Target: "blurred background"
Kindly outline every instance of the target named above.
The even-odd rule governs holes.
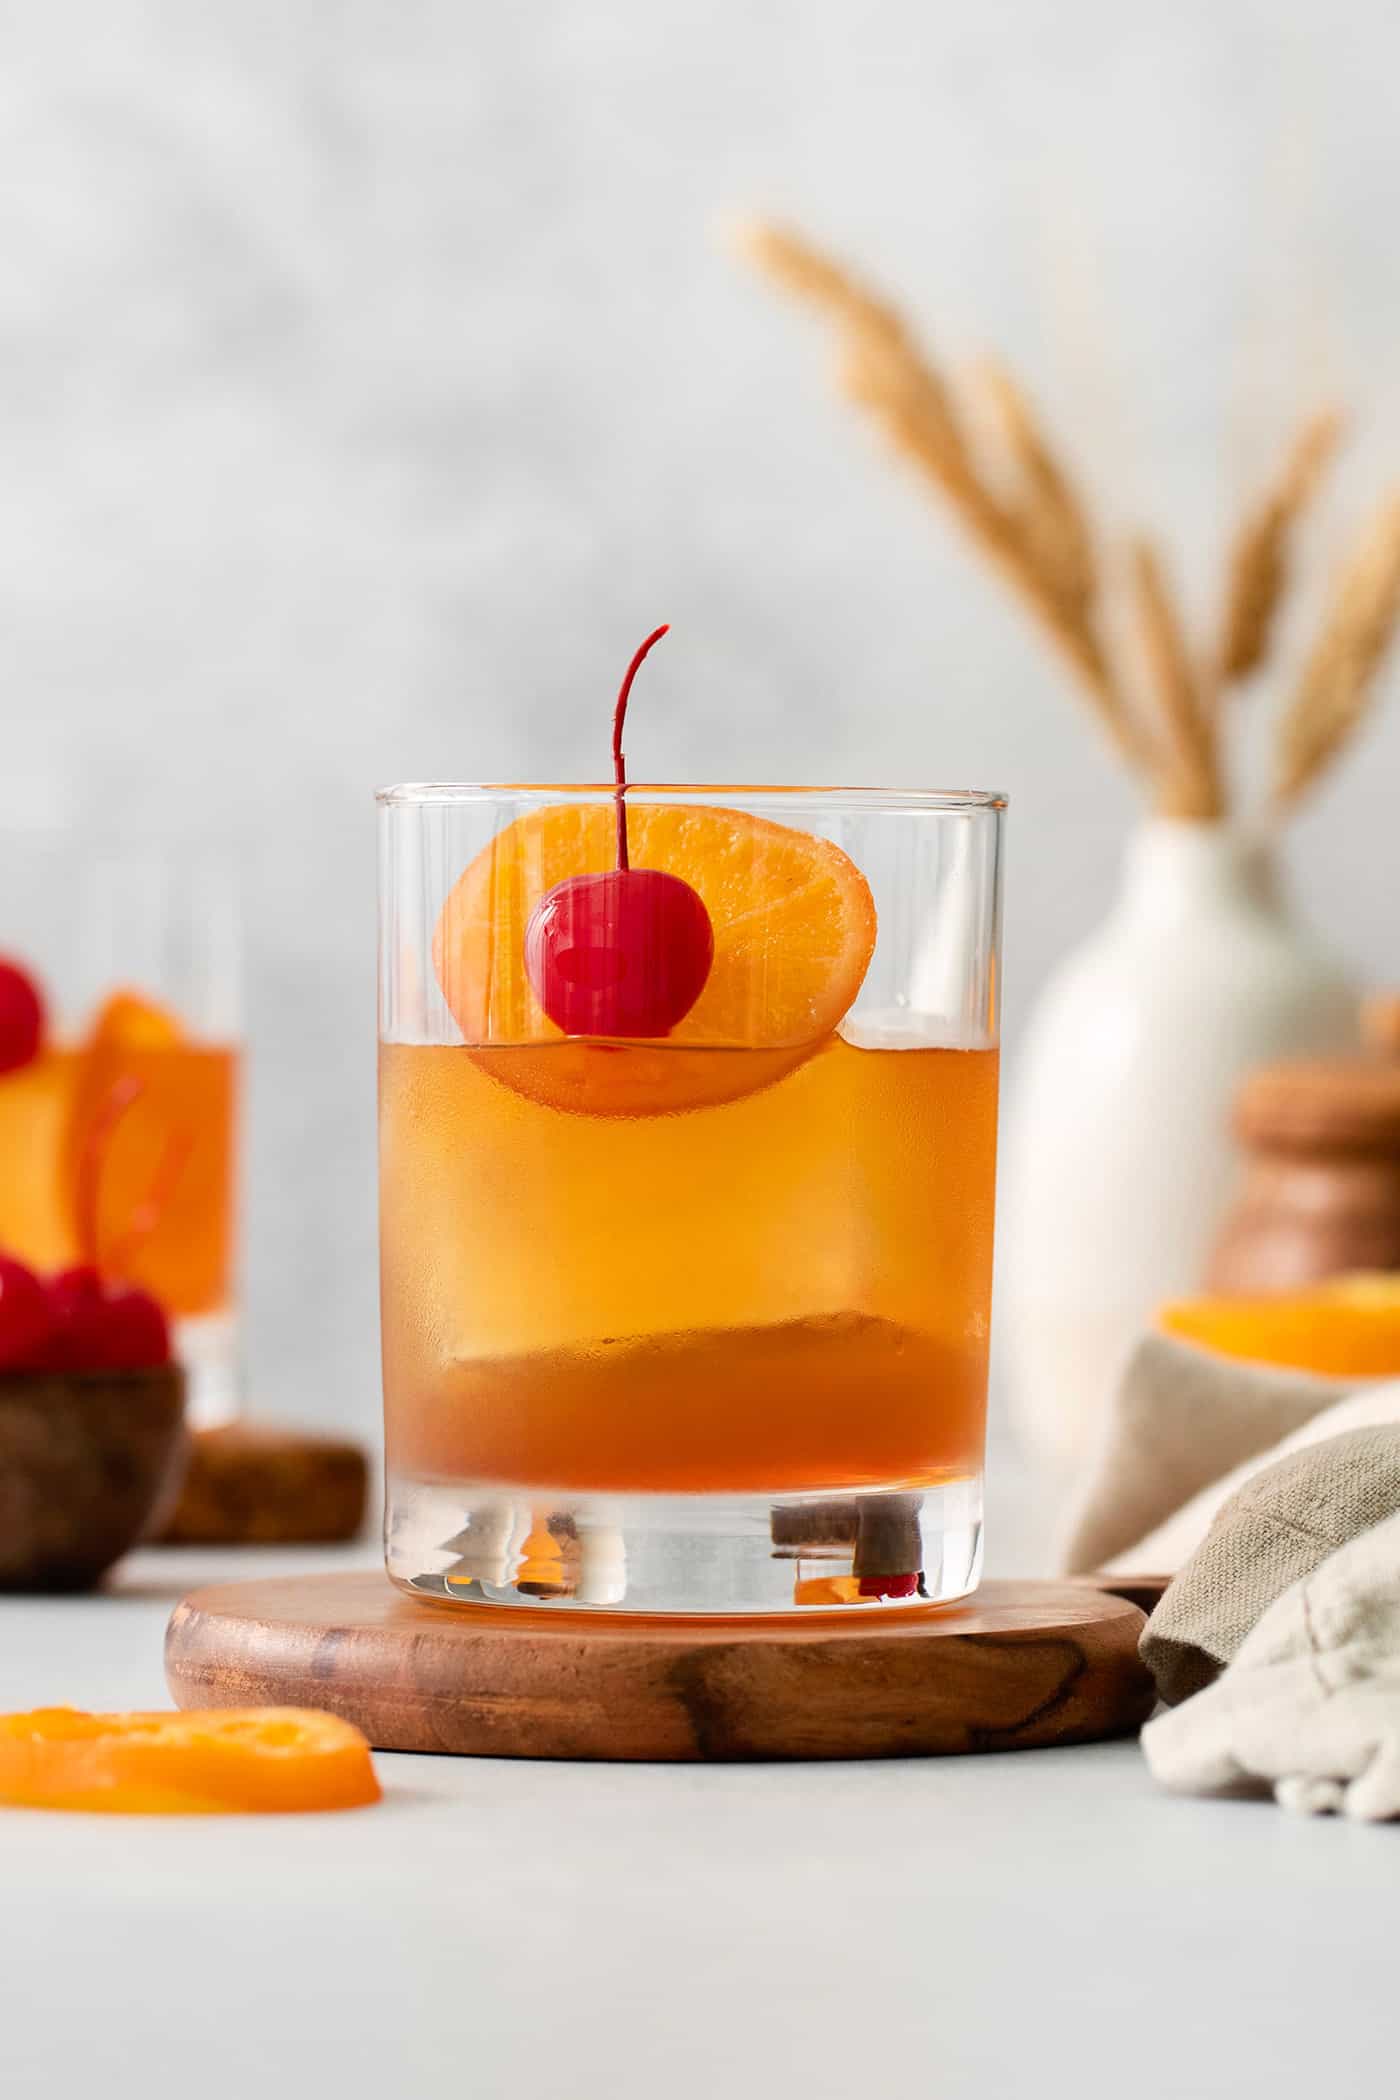
[[[1057,668],[941,514],[832,394],[818,333],[725,252],[717,220],[750,208],[791,219],[894,289],[950,359],[1002,349],[1044,408],[1111,527],[1142,521],[1168,536],[1190,604],[1208,610],[1226,527],[1304,409],[1331,394],[1357,406],[1356,438],[1318,518],[1322,546],[1400,471],[1400,272],[1392,232],[1400,15],[1380,0],[1184,0],[1152,10],[1093,0],[988,0],[968,11],[917,2],[540,0],[517,10],[430,0],[53,0],[0,16],[0,578],[6,662],[0,824],[223,843],[244,873],[252,1041],[245,1256],[254,1408],[370,1428],[378,1413],[373,1141],[374,785],[409,778],[594,778],[605,768],[610,700],[633,643],[661,618],[675,625],[628,747],[636,777],[1003,786],[1010,795],[1008,1039],[1055,959],[1105,908],[1137,798],[1085,725]],[[1389,707],[1298,827],[1290,865],[1307,913],[1373,979],[1392,971],[1400,711]]]

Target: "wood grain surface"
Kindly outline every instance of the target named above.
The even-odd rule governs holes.
[[[173,1613],[166,1639],[167,1681],[179,1706],[284,1703],[320,1706],[351,1720],[381,1749],[493,1756],[670,1761],[918,1756],[1029,1748],[1093,1740],[1134,1731],[1152,1710],[1153,1686],[1136,1653],[1143,1614],[1126,1600],[1069,1582],[990,1582],[966,1605],[777,1619],[669,1620],[420,1602],[395,1590],[380,1572],[367,1572],[239,1583],[196,1590]]]

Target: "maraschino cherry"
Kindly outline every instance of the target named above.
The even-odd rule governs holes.
[[[15,1070],[29,1063],[38,1053],[44,1030],[43,1001],[34,980],[15,962],[0,957],[0,1074]]]
[[[101,1277],[95,1267],[85,1264],[68,1267],[52,1276],[46,1285],[52,1325],[39,1361],[49,1369],[72,1370],[100,1367],[103,1361],[102,1332],[105,1299]]]
[[[105,1299],[101,1332],[101,1362],[105,1369],[143,1369],[167,1364],[172,1356],[169,1323],[161,1305],[150,1293],[138,1288],[124,1288],[109,1293]]]
[[[135,1289],[106,1290],[97,1270],[87,1265],[70,1267],[45,1281],[15,1259],[0,1254],[0,1373],[41,1371],[74,1373],[155,1368],[171,1361],[169,1324],[161,1307],[148,1293]]]
[[[630,867],[623,732],[630,690],[640,665],[669,627],[663,624],[640,645],[627,669],[614,711],[613,754],[616,789],[617,866],[605,872],[574,875],[557,884],[539,901],[527,925],[524,954],[529,979],[548,1017],[569,1036],[664,1038],[696,1003],[710,973],[714,952],[713,928],[704,901],[689,884],[664,870]]]
[[[29,1362],[47,1340],[53,1326],[53,1319],[44,1285],[38,1276],[24,1264],[7,1255],[0,1254],[0,1371]]]

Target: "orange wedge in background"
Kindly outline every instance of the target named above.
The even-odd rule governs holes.
[[[179,1018],[167,1008],[134,992],[118,991],[110,996],[98,1011],[88,1035],[86,1046],[90,1053],[108,1050],[117,1053],[135,1050],[167,1049],[177,1046],[185,1036]]]
[[[710,975],[697,1002],[661,1046],[649,1043],[620,1045],[565,1038],[539,1005],[525,969],[525,935],[530,916],[545,892],[572,875],[607,871],[616,861],[615,814],[609,804],[553,805],[531,812],[503,830],[466,869],[447,898],[435,933],[432,959],[446,1002],[478,1064],[517,1091],[554,1106],[598,1114],[673,1112],[732,1099],[783,1076],[829,1038],[858,995],[876,943],[876,912],[868,885],[850,858],[826,838],[717,806],[628,803],[630,863],[672,873],[698,892],[710,915],[716,947]]]
[[[1158,1318],[1164,1332],[1230,1357],[1339,1377],[1400,1377],[1400,1274],[1349,1274],[1286,1296],[1258,1297],[1204,1296],[1167,1305]]]
[[[108,998],[99,1010],[79,1048],[74,1094],[64,1156],[65,1183],[75,1191],[91,1144],[98,1142],[115,1143],[115,1129],[121,1104],[114,1091],[124,1082],[129,1083],[132,1116],[141,1097],[149,1095],[153,1067],[158,1070],[165,1055],[180,1045],[184,1035],[178,1019],[166,1009],[131,992],[121,991]],[[141,1150],[143,1157],[137,1166],[153,1167],[158,1133],[153,1133]],[[148,1101],[141,1120],[150,1122],[152,1104]]]
[[[382,1797],[365,1737],[350,1724],[322,1711],[292,1708],[262,1708],[141,1714],[96,1714],[57,1708],[0,1716],[0,1803],[16,1806],[131,1814],[272,1813],[337,1810],[369,1805]]]
[[[72,1212],[78,1258],[113,1265],[113,1273],[153,1292],[173,1315],[188,1316],[219,1309],[226,1292],[232,1197],[232,1133],[235,1056],[229,1047],[192,1043],[171,1010],[125,989],[106,1000],[79,1049],[63,1157],[63,1182]]]

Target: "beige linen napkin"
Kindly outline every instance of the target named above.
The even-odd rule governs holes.
[[[1141,1642],[1141,1652],[1156,1681],[1160,1696],[1171,1706],[1194,1695],[1221,1673],[1274,1600],[1360,1533],[1400,1511],[1400,1422],[1356,1429],[1294,1453],[1258,1471],[1226,1501],[1204,1539],[1185,1564],[1153,1613]]]
[[[1374,1525],[1328,1556],[1270,1604],[1217,1682],[1147,1724],[1141,1739],[1150,1769],[1161,1784],[1178,1791],[1215,1792],[1253,1782],[1271,1785],[1279,1804],[1299,1812],[1339,1812],[1365,1821],[1400,1817],[1400,1513]],[[1327,1463],[1321,1451],[1307,1461],[1315,1468]]]
[[[1400,1422],[1400,1383],[1389,1381],[1355,1392],[1321,1411],[1291,1435],[1209,1485],[1113,1564],[1117,1572],[1150,1570],[1170,1573],[1183,1566],[1204,1538],[1223,1507],[1245,1483],[1279,1461],[1354,1430]]]
[[[1220,1505],[1250,1472],[1272,1459],[1283,1440],[1309,1427],[1315,1439],[1372,1420],[1400,1419],[1400,1382],[1369,1383],[1358,1392],[1354,1383],[1230,1359],[1169,1336],[1146,1336],[1125,1370],[1061,1550],[1061,1564],[1068,1573],[1107,1567],[1135,1572],[1174,1572],[1201,1541]],[[1356,1414],[1323,1421],[1322,1416],[1355,1391]]]

